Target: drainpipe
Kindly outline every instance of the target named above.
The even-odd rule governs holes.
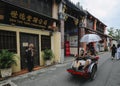
[[[78,24],[78,47],[77,52],[78,50],[77,54],[79,55],[79,51],[80,43],[80,26],[82,25]]]

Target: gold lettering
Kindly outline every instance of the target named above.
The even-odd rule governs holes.
[[[25,18],[25,14],[24,13],[20,13],[19,15],[19,19],[23,20],[24,22]]]
[[[30,15],[29,14],[26,18],[28,22],[31,22],[32,16]]]
[[[11,11],[10,15],[11,15],[12,18],[17,18],[18,16],[18,12],[16,11]]]
[[[42,18],[41,20],[40,18],[38,21],[39,24],[42,24],[43,22]]]
[[[45,19],[43,23],[46,27],[48,21],[46,20]]]
[[[33,17],[33,21],[34,23],[38,23],[38,18],[37,17]]]
[[[24,24],[29,25],[31,24],[28,22],[24,22]]]
[[[15,19],[11,19],[10,17],[9,21],[12,22],[16,22],[16,20]]]
[[[47,28],[44,26],[40,25],[31,23],[32,26],[38,27]]]

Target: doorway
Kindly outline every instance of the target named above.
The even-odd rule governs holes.
[[[25,51],[28,46],[29,43],[33,43],[35,48],[35,53],[34,62],[34,66],[39,66],[39,35],[32,34],[24,33],[20,33],[20,49],[21,63],[21,69],[26,69],[27,67],[25,55]]]
[[[78,40],[78,29],[76,25],[75,26],[75,22],[73,18],[69,17],[68,18],[65,22],[64,36],[64,43],[65,41],[64,48],[64,53],[65,57],[68,57],[75,54],[76,52],[77,54]]]

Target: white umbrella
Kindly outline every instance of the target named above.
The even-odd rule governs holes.
[[[95,34],[88,34],[84,35],[81,39],[80,42],[86,42],[87,43],[92,42],[96,42],[101,40],[100,36],[99,36]]]

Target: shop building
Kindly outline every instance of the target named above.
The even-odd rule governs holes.
[[[96,50],[96,51],[100,51],[104,51],[104,50],[107,45],[105,31],[107,26],[103,23],[97,18],[87,11],[82,9],[82,7],[78,5],[79,6],[77,6],[68,0],[61,0],[59,7],[59,16],[60,20],[61,24],[60,22],[61,38],[61,57],[67,57],[71,55],[78,54],[79,54],[80,49],[83,48],[86,50],[86,45],[88,44],[84,43],[81,43],[80,40],[83,35],[88,34],[95,34],[99,35],[102,39],[100,42],[94,43],[93,43]],[[60,58],[63,60],[64,60],[64,58]],[[99,49],[99,44],[100,46],[100,50]]]
[[[84,27],[81,32],[85,34],[96,34],[100,36],[102,40],[98,42],[94,43],[93,44],[96,50],[96,51],[100,52],[98,51],[104,51],[104,50],[107,45],[107,38],[105,33],[106,29],[107,26],[97,18],[87,11],[86,10],[87,15],[84,20]],[[84,49],[86,49],[86,43],[82,43],[81,46],[83,46]]]
[[[25,0],[27,1],[21,0],[0,0],[0,50],[5,49],[7,49],[12,52],[15,52],[19,58],[20,59],[16,59],[18,65],[13,67],[13,72],[17,72],[26,69],[26,65],[24,55],[25,57],[25,50],[29,43],[33,43],[35,45],[36,53],[34,65],[36,67],[44,65],[44,62],[42,58],[42,51],[46,48],[52,49],[55,56],[54,61],[57,62],[63,63],[65,58],[69,57],[70,55],[79,54],[80,47],[86,49],[86,43],[80,43],[80,38],[84,35],[90,33],[95,33],[101,36],[103,40],[100,42],[105,44],[106,46],[106,39],[104,36],[106,25],[104,24],[98,19],[88,12],[77,6],[68,0]]]
[[[61,2],[59,4],[59,14],[60,24],[61,40],[61,62],[64,61],[64,57],[69,57],[70,55],[79,54],[80,49],[83,48],[86,50],[86,45],[88,44],[84,43],[81,43],[80,40],[83,35],[87,34],[91,34],[91,33],[99,35],[102,39],[101,41],[97,43],[93,43],[95,48],[96,48],[97,51],[99,51],[99,43],[100,45],[100,49],[103,51],[105,48],[107,44],[106,39],[105,31],[107,26],[103,23],[97,18],[92,15],[92,14],[87,11],[82,9],[82,7],[78,5],[79,6],[77,6],[70,1],[68,0],[60,0]]]
[[[86,14],[83,9],[78,8],[77,6],[70,1],[68,0],[61,0],[61,2],[59,4],[59,14],[60,24],[61,40],[61,62],[65,61],[64,60],[64,56],[66,58],[70,56],[71,55],[77,54],[79,50],[80,45],[79,42],[78,42],[81,35],[80,31],[81,27],[81,25],[80,25],[83,19],[83,18]]]
[[[61,33],[57,30],[59,30],[58,28],[59,24],[57,12],[58,6],[55,0],[0,0],[0,51],[3,49],[7,49],[12,52],[16,53],[16,54],[19,59],[16,58],[17,62],[17,66],[14,66],[13,68],[13,72],[16,72],[26,69],[25,54],[26,47],[27,47],[29,43],[33,43],[35,46],[36,53],[35,55],[34,62],[34,66],[37,67],[44,65],[44,62],[42,58],[42,52],[45,48],[52,49],[53,53],[54,53],[55,57],[53,60],[56,62],[60,62],[60,58],[61,42]]]

